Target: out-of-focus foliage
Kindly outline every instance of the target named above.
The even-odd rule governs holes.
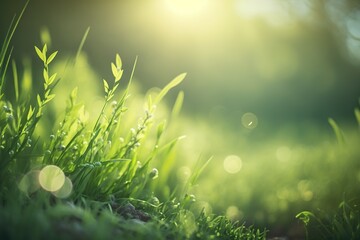
[[[319,210],[314,213],[308,211],[304,211],[298,214],[296,217],[302,220],[306,227],[306,231],[307,239],[358,239],[360,236],[360,214],[359,210],[358,199],[353,199],[349,201],[347,200],[341,202],[337,210],[327,212]]]
[[[31,11],[26,13],[14,40],[21,42],[24,34],[30,42],[39,42],[38,34],[31,34],[46,26],[53,37],[52,45],[73,53],[87,26],[92,27],[84,47],[96,72],[107,72],[108,66],[102,59],[111,59],[114,52],[120,52],[124,59],[130,59],[139,54],[141,70],[137,73],[143,92],[154,85],[161,86],[172,76],[173,72],[186,71],[189,79],[182,87],[186,92],[185,111],[203,116],[211,115],[219,107],[226,111],[222,118],[236,128],[239,114],[247,112],[255,112],[263,121],[272,125],[271,129],[280,129],[282,124],[291,122],[296,124],[299,117],[303,120],[322,122],[330,116],[338,120],[348,120],[352,117],[349,113],[353,107],[359,94],[359,33],[357,29],[359,22],[359,7],[357,1],[351,0],[330,1],[316,0],[293,1],[295,0],[241,0],[219,1],[199,0],[189,1],[167,0],[137,1],[61,1],[53,2],[38,0],[31,3]],[[22,5],[21,1],[4,0],[0,4],[9,8],[1,17],[0,24],[7,24],[18,4]],[[24,43],[17,44],[13,54],[17,56],[32,51],[32,45]],[[132,61],[124,60],[124,66],[131,68]]]
[[[360,169],[357,159],[360,154],[358,147],[359,140],[358,127],[348,127],[337,124],[335,120],[330,120],[331,125],[324,119],[324,129],[310,123],[286,128],[272,136],[260,132],[256,124],[257,116],[249,113],[240,123],[241,127],[239,132],[230,131],[221,124],[217,125],[211,120],[206,121],[181,114],[173,119],[165,106],[158,105],[155,121],[162,122],[150,133],[154,136],[166,129],[161,142],[168,143],[151,162],[151,168],[159,169],[159,175],[149,187],[161,201],[171,196],[171,189],[184,187],[192,172],[196,160],[200,156],[214,156],[197,183],[189,193],[196,195],[196,201],[191,210],[199,213],[203,208],[208,213],[219,213],[227,215],[230,219],[243,221],[284,231],[294,228],[297,222],[294,216],[303,209],[316,209],[320,207],[326,211],[335,208],[344,196],[353,197],[360,194],[357,188]],[[83,98],[84,103],[90,101],[94,107],[100,98],[92,89],[101,89],[102,83],[94,76],[85,56],[80,58],[78,72],[80,82],[83,75],[88,81],[89,89],[83,88],[78,90],[90,94]],[[132,87],[132,95],[128,100],[128,108],[133,109],[144,109],[144,104],[135,82]],[[126,130],[135,126],[141,113],[129,111],[124,117],[122,125]],[[56,94],[61,95],[71,90],[71,78],[64,78]],[[53,102],[53,110],[55,115],[61,114],[60,102],[55,98]],[[142,149],[151,149],[154,143],[151,138],[143,143]],[[155,88],[148,91],[147,95],[155,95],[160,91]],[[138,152],[140,158],[146,158],[147,150]],[[172,137],[185,135],[185,139]],[[169,119],[165,122],[160,121],[165,118]]]

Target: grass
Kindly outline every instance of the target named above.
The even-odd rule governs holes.
[[[354,200],[348,201],[344,201],[341,203],[336,211],[330,213],[319,210],[315,213],[308,211],[304,211],[300,213],[295,217],[299,218],[303,222],[306,227],[306,231],[307,239],[360,239],[360,216],[358,200]]]
[[[8,73],[11,56],[10,41],[26,5],[19,17],[11,25],[2,46],[0,68],[1,77],[0,86],[0,190],[0,239],[111,239],[115,238],[132,239],[265,239],[265,232],[228,219],[224,216],[208,213],[204,208],[195,212],[192,207],[197,199],[191,192],[208,162],[200,158],[186,181],[171,188],[166,182],[171,176],[170,168],[173,151],[181,136],[164,137],[168,126],[162,119],[159,123],[154,116],[161,101],[169,91],[182,82],[186,74],[180,74],[156,94],[148,94],[142,116],[135,122],[126,120],[125,115],[130,114],[138,115],[140,109],[128,107],[133,77],[136,65],[136,58],[129,81],[125,85],[122,80],[123,70],[121,57],[117,54],[110,65],[113,81],[103,80],[103,99],[98,115],[89,114],[86,110],[87,106],[77,100],[80,89],[76,87],[69,92],[65,109],[57,115],[52,115],[50,105],[57,97],[55,90],[62,80],[59,73],[54,70],[53,65],[57,60],[58,51],[51,51],[47,43],[40,47],[35,46],[34,52],[38,59],[37,65],[41,69],[42,87],[35,94],[28,76],[20,80],[15,61],[12,62],[13,82],[9,81],[10,77]],[[183,96],[181,92],[173,110],[173,117],[178,113],[181,107]],[[162,160],[159,169],[152,166],[154,159]],[[13,89],[13,94],[9,93],[9,89]],[[127,125],[136,125],[126,129]],[[76,59],[80,57],[79,50]]]
[[[300,219],[304,225],[306,230],[306,239],[360,239],[360,220],[359,201],[356,189],[353,190],[349,192],[353,198],[350,200],[343,200],[335,210],[326,210],[319,208],[313,211],[303,211],[297,214],[296,218]],[[339,145],[340,145],[342,150],[346,150],[349,148],[344,147],[346,143],[346,136],[342,130],[334,120],[330,118],[329,123],[333,130]],[[355,117],[360,125],[359,117],[359,109],[355,108]]]
[[[123,69],[120,55],[116,54],[109,68],[111,78],[103,79],[92,71],[82,50],[89,29],[87,29],[74,57],[68,58],[60,51],[53,51],[50,42],[44,41],[42,45],[34,48],[34,70],[27,62],[21,70],[11,56],[10,41],[22,14],[18,18],[14,18],[2,45],[0,71],[0,234],[0,239],[104,239],[117,237],[127,239],[264,239],[268,237],[306,237],[301,221],[305,225],[308,239],[358,239],[359,215],[356,201],[342,201],[346,199],[357,199],[360,193],[359,137],[360,111],[355,109],[356,126],[344,128],[330,117],[325,131],[311,125],[286,129],[282,133],[270,134],[262,129],[240,129],[211,117],[207,120],[179,115],[185,95],[180,91],[172,107],[161,101],[185,79],[185,73],[179,75],[162,89],[152,88],[145,95],[141,94],[135,78],[137,57],[134,61],[133,69]],[[229,171],[225,158],[233,164]]]

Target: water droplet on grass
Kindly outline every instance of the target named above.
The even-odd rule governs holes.
[[[156,179],[158,177],[159,173],[157,169],[155,168],[154,167],[150,173],[149,172],[149,177],[152,179]]]

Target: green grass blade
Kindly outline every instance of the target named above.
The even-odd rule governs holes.
[[[6,35],[1,49],[0,56],[0,73],[2,73],[2,75],[0,81],[0,100],[3,94],[3,87],[8,64],[9,62],[12,51],[12,49],[11,49],[7,59],[5,67],[3,67],[4,61],[6,57],[10,43],[10,42],[22,16],[30,0],[27,0],[20,14],[15,23],[14,24],[15,19],[15,15],[12,20]]]
[[[80,55],[86,40],[90,30],[90,27],[88,27],[85,32],[82,38],[81,42],[77,51],[74,64],[76,64],[77,60],[78,59]]]
[[[15,15],[11,23],[8,31],[5,38],[4,43],[1,50],[0,57],[0,69],[1,67],[4,59],[8,48],[11,40],[16,29],[28,4],[30,0],[27,0],[20,14],[15,23],[14,24]]]
[[[354,113],[358,124],[360,127],[360,109],[359,108],[355,108]]]
[[[186,73],[182,73],[173,79],[170,83],[165,86],[157,96],[154,101],[154,103],[155,105],[159,103],[162,99],[168,92],[170,90],[178,85],[183,81],[186,76]]]
[[[344,135],[341,129],[335,121],[331,118],[329,118],[328,121],[334,132],[337,140],[340,145],[343,145],[345,141]]]
[[[17,69],[15,61],[12,61],[13,74],[14,80],[14,86],[15,96],[16,102],[18,102],[19,96],[18,78]]]
[[[2,97],[3,93],[4,81],[5,79],[6,71],[8,67],[8,65],[10,61],[11,56],[13,49],[12,47],[10,51],[10,52],[7,58],[6,63],[1,76],[0,85],[0,94]],[[1,96],[0,98],[1,100]]]
[[[178,116],[181,110],[183,104],[184,98],[184,92],[182,91],[180,91],[177,97],[174,105],[172,110],[171,117],[172,119],[176,119]]]

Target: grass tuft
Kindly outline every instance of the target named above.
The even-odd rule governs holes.
[[[34,46],[34,51],[41,63],[42,88],[28,97],[22,96],[30,92],[19,91],[17,67],[13,61],[13,70],[15,99],[2,88],[9,77],[6,73],[12,50],[8,51],[11,38],[27,3],[16,22],[12,23],[2,46],[0,68],[1,77],[0,88],[0,185],[0,239],[111,239],[115,238],[128,239],[265,239],[265,232],[230,221],[226,217],[192,212],[191,207],[197,198],[190,193],[201,173],[210,161],[203,162],[199,160],[186,183],[170,190],[169,194],[162,192],[168,185],[163,181],[159,181],[160,176],[169,176],[169,169],[165,160],[159,169],[152,166],[154,158],[169,159],[173,148],[182,137],[173,137],[171,141],[162,140],[167,127],[165,119],[157,125],[155,117],[157,107],[169,91],[181,83],[185,77],[186,73],[178,75],[155,96],[149,95],[145,109],[133,128],[124,129],[124,115],[140,110],[128,108],[130,89],[136,65],[136,59],[127,85],[123,87],[121,79],[123,75],[122,61],[119,54],[115,55],[114,62],[109,63],[114,80],[102,80],[104,96],[100,113],[95,117],[86,112],[86,105],[78,101],[78,86],[69,93],[66,107],[60,116],[51,116],[48,106],[56,97],[54,90],[60,83],[59,73],[53,71],[53,66],[61,52],[51,51],[46,43],[41,47]],[[182,105],[183,93],[180,93],[171,117],[176,118]],[[46,126],[46,119],[61,119],[50,126]],[[89,30],[85,34],[77,55],[78,56]],[[46,129],[44,135],[37,132],[38,128]],[[155,135],[152,129],[155,123],[157,127]],[[158,195],[163,196],[160,202]]]

